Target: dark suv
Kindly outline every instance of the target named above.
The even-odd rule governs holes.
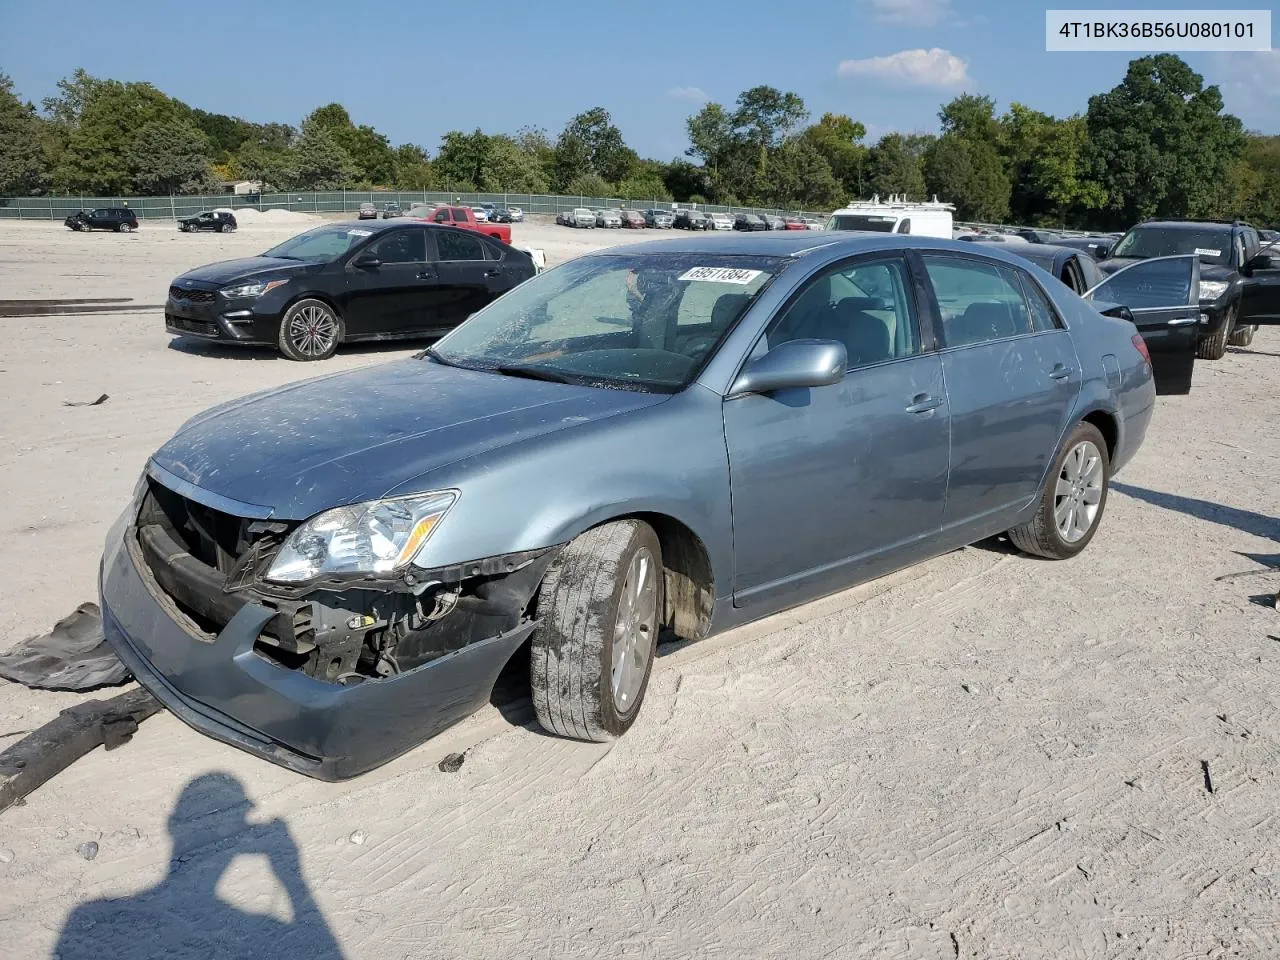
[[[178,219],[179,229],[184,232],[214,231],[224,233],[234,231],[237,227],[237,221],[232,213],[225,211],[205,211],[193,216]]]
[[[64,224],[73,230],[80,231],[99,229],[120,232],[129,232],[138,228],[138,221],[135,212],[128,208],[100,208],[89,211],[83,210],[69,216],[64,220]]]
[[[1226,345],[1249,346],[1259,324],[1280,324],[1280,250],[1261,241],[1257,229],[1244,222],[1190,221],[1144,221],[1125,233],[1098,267],[1108,275],[1133,262],[1154,257],[1194,254],[1200,259],[1200,310],[1197,353],[1198,358],[1216,360],[1223,356]]]

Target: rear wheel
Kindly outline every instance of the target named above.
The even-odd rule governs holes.
[[[1246,325],[1235,330],[1229,339],[1229,344],[1233,346],[1244,347],[1250,346],[1253,341],[1255,333],[1257,329],[1257,325]]]
[[[1221,359],[1225,353],[1225,348],[1234,331],[1238,305],[1233,304],[1228,310],[1221,330],[1217,333],[1205,337],[1198,342],[1196,356],[1200,359],[1214,360]]]
[[[119,224],[117,228],[118,232],[129,233],[132,229],[132,225],[128,222]]]
[[[294,304],[286,311],[281,323],[278,341],[279,349],[284,356],[294,361],[313,361],[327,359],[334,354],[343,336],[342,321],[331,307],[322,301],[314,299],[303,299]]]
[[[566,546],[548,570],[538,593],[538,613],[541,623],[532,640],[531,681],[533,702],[540,725],[549,731],[570,738],[600,742],[612,740],[626,732],[637,717],[647,689],[663,607],[663,572],[660,543],[651,527],[635,519],[608,523],[584,533]]]
[[[1091,424],[1081,421],[1072,431],[1055,461],[1041,496],[1036,514],[1029,522],[1009,531],[1008,535],[1015,546],[1024,552],[1049,559],[1065,559],[1075,556],[1085,548],[1098,528],[1104,510],[1109,484],[1110,470],[1106,444],[1099,430]]]

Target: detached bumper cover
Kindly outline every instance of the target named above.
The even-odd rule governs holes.
[[[190,630],[142,566],[129,513],[109,533],[100,576],[101,608],[105,638],[142,685],[180,719],[201,732],[306,775],[327,780],[346,779],[375,768],[425,741],[476,710],[489,696],[499,672],[537,625],[528,623],[397,676],[345,686],[328,683],[271,662],[254,651],[254,641],[274,612],[254,603],[246,604],[211,643]]]

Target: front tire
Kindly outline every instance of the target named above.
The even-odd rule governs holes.
[[[1224,355],[1226,344],[1233,334],[1238,305],[1232,305],[1228,310],[1222,328],[1219,332],[1206,337],[1198,342],[1196,355],[1198,359],[1215,360],[1221,359]]]
[[[532,638],[531,675],[532,698],[539,723],[545,730],[569,738],[598,742],[612,741],[626,732],[638,716],[650,676],[663,608],[663,570],[660,544],[652,528],[636,519],[607,523],[584,533],[566,546],[547,571],[538,593],[538,613],[541,623]]]
[[[344,335],[342,320],[329,305],[317,299],[308,298],[299,301],[288,308],[281,321],[278,342],[280,352],[288,359],[298,361],[313,361],[324,360],[333,356]]]
[[[1110,467],[1106,444],[1099,430],[1088,422],[1081,422],[1073,429],[1054,462],[1034,517],[1027,523],[1007,531],[1011,542],[1023,552],[1048,559],[1066,559],[1076,556],[1088,545],[1099,525],[1104,511],[1110,479]]]

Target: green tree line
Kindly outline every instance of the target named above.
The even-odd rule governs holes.
[[[1123,227],[1144,217],[1247,218],[1259,224],[1280,223],[1280,137],[1250,133],[1224,109],[1220,92],[1175,55],[1163,54],[1134,59],[1118,86],[1090,97],[1086,112],[1061,119],[1014,102],[1001,114],[992,98],[964,93],[939,107],[939,134],[889,133],[869,144],[865,126],[849,115],[826,113],[814,122],[800,95],[762,85],[742,92],[731,107],[709,102],[687,120],[687,155],[667,162],[639,157],[603,107],[593,107],[570,119],[555,138],[542,128],[524,127],[513,134],[455,130],[444,134],[433,156],[418,143],[395,145],[370,125],[357,125],[340,103],[319,106],[298,124],[255,123],[194,108],[149,85],[96,78],[81,70],[58,83],[58,94],[37,106],[21,100],[9,78],[0,72],[0,196],[63,194],[121,195],[211,192],[225,180],[257,180],[281,190],[397,188],[608,196],[821,210],[877,194],[940,199],[956,204],[958,219],[1078,227]]]

